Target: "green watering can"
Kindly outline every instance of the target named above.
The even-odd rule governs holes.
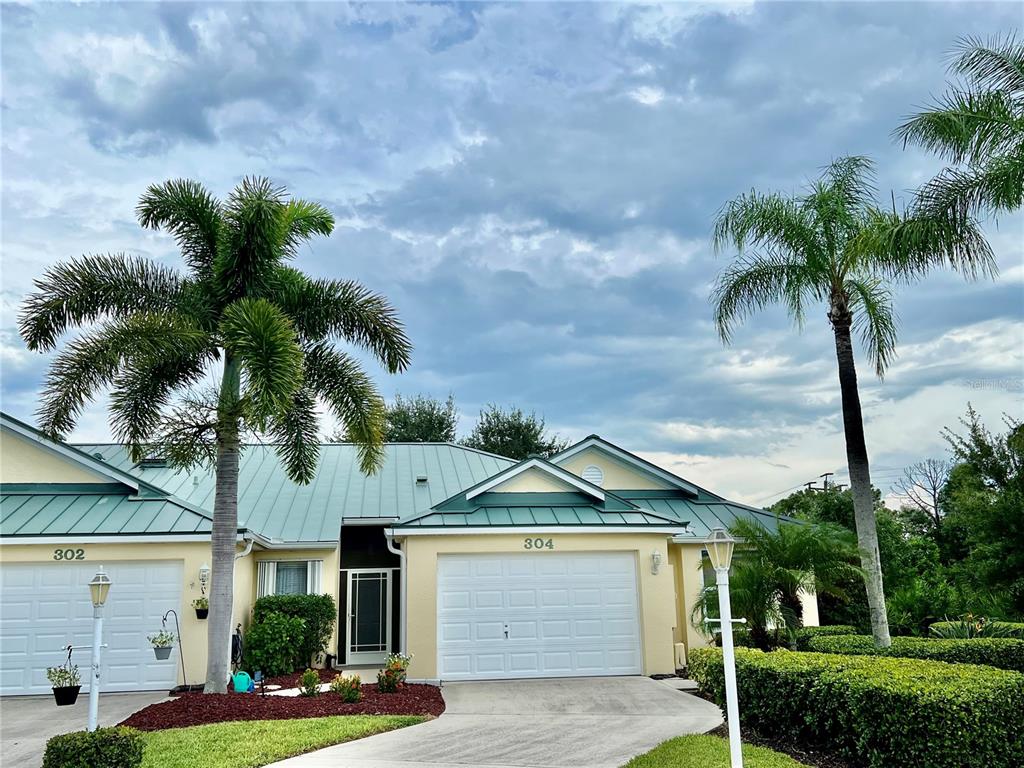
[[[243,671],[239,671],[234,674],[232,680],[234,691],[240,693],[250,692],[254,690],[254,684],[252,679],[249,674]]]

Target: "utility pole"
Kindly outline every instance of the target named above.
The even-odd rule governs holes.
[[[832,472],[826,472],[819,476],[819,477],[823,479],[823,490],[828,490],[829,486],[829,478],[835,474]]]

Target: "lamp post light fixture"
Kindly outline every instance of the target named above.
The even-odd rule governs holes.
[[[711,533],[706,545],[711,563],[715,571],[719,603],[726,696],[731,768],[742,768],[742,759],[736,674],[729,586],[729,573],[735,544],[735,540],[722,528],[714,528]]]
[[[101,566],[89,583],[89,587],[93,610],[94,627],[92,649],[92,677],[89,694],[88,731],[92,732],[97,730],[99,689],[100,683],[100,653],[102,638],[102,630],[103,608],[109,593],[112,582]]]

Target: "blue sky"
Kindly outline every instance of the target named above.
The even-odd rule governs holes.
[[[751,188],[795,191],[836,155],[868,154],[878,162],[880,197],[901,200],[940,167],[935,157],[895,144],[890,131],[914,108],[945,88],[944,56],[959,34],[989,35],[1022,25],[1019,4],[737,4],[651,6],[599,4],[137,4],[2,6],[2,310],[0,320],[3,408],[31,420],[47,359],[26,351],[16,332],[17,307],[44,266],[84,252],[127,251],[178,264],[171,239],[137,227],[133,207],[147,184],[173,177],[193,177],[223,195],[245,174],[263,174],[330,207],[340,222],[335,234],[303,251],[297,264],[311,273],[357,278],[394,300],[417,347],[409,373],[380,379],[384,393],[456,393],[465,431],[487,401],[535,409],[566,438],[600,434],[718,491],[755,503],[845,464],[833,349],[823,309],[798,333],[779,311],[760,315],[723,348],[711,324],[707,289],[728,255],[714,256],[708,240],[711,217],[723,202]],[[1024,219],[1019,214],[986,224],[1003,271],[997,281],[972,284],[942,273],[899,293],[900,355],[883,383],[861,366],[869,448],[883,489],[906,463],[946,453],[939,431],[962,414],[969,399],[994,426],[1003,412],[1021,415],[1024,392]],[[102,399],[84,417],[74,437],[100,440],[108,435]]]

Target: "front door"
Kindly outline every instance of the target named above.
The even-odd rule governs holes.
[[[384,662],[391,646],[391,569],[349,569],[348,574],[347,595],[348,617],[348,633],[347,664],[379,664]]]

